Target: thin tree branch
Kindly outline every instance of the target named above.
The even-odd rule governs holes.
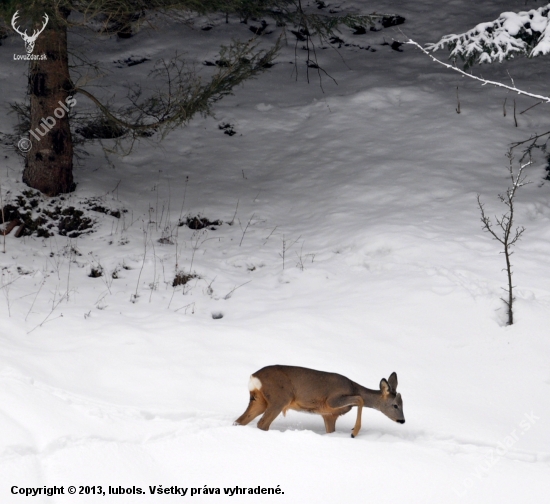
[[[415,46],[435,62],[462,75],[480,82],[484,85],[491,85],[509,90],[521,95],[527,96],[538,99],[545,103],[550,103],[550,97],[536,94],[525,91],[516,87],[507,85],[500,82],[481,78],[466,72],[453,65],[445,63],[431,55],[426,49],[412,39],[408,39],[405,43]]]

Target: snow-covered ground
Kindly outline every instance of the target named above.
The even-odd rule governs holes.
[[[502,11],[525,8],[522,1],[414,1],[369,3],[368,11],[397,12],[408,20],[400,28],[354,36],[344,29],[344,40],[377,52],[353,47],[318,49],[319,62],[339,84],[324,75],[321,88],[313,68],[307,85],[304,53],[298,44],[296,73],[292,35],[271,70],[216,105],[216,117],[194,119],[186,128],[171,133],[159,147],[143,141],[129,156],[106,159],[98,145],[90,147],[74,172],[79,188],[59,204],[83,207],[93,197],[106,208],[122,211],[120,218],[93,211],[95,232],[74,238],[7,237],[1,254],[0,323],[0,502],[25,502],[12,488],[64,486],[65,496],[35,496],[33,502],[159,503],[177,501],[182,495],[150,494],[150,486],[186,488],[196,502],[226,501],[225,488],[280,488],[277,495],[234,495],[232,500],[299,503],[338,501],[357,503],[489,503],[546,502],[550,491],[550,204],[544,157],[537,150],[534,164],[526,170],[530,184],[519,189],[515,221],[526,229],[513,254],[516,323],[509,327],[501,298],[506,281],[500,245],[482,230],[476,197],[479,193],[491,217],[506,210],[496,197],[508,187],[508,144],[548,130],[548,107],[541,105],[519,114],[536,102],[470,81],[438,67],[408,45],[400,53],[381,43],[410,36],[422,44],[497,17]],[[276,419],[269,432],[231,424],[248,406],[248,375],[268,364],[291,364],[340,373],[372,389],[396,370],[407,422],[401,426],[366,408],[360,435],[350,439],[355,411],[338,420],[335,434],[325,434],[322,417],[293,412]],[[220,41],[251,34],[245,25],[214,18],[210,32],[166,25],[125,40],[73,37],[73,43],[104,63],[111,73],[105,79],[113,88],[150,70],[156,59],[184,49],[191,61],[213,60]],[[488,78],[515,80],[516,86],[547,94],[548,68],[545,58],[474,69]],[[25,64],[12,60],[12,52],[22,50],[22,39],[13,35],[0,46],[0,89],[6,101],[24,98]],[[3,203],[23,192],[21,158],[7,150],[0,168]],[[198,215],[224,223],[198,231],[177,225],[179,220]],[[141,65],[120,68],[112,62],[130,57],[151,59]],[[108,488],[143,489],[146,495],[108,495]],[[177,272],[196,276],[184,286],[172,287]],[[14,116],[0,117],[0,132],[13,130]],[[84,486],[107,495],[78,495],[79,486]],[[228,136],[218,126],[229,123],[237,134]],[[101,277],[89,277],[92,269],[104,271]]]

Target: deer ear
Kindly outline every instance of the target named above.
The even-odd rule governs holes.
[[[395,393],[397,388],[398,382],[397,376],[395,372],[394,372],[389,376],[388,381],[391,391]]]
[[[380,382],[380,389],[383,395],[387,395],[388,394],[390,390],[390,386],[387,380],[383,378]]]

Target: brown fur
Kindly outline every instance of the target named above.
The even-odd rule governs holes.
[[[338,417],[350,411],[353,406],[357,406],[357,417],[352,436],[356,437],[361,427],[361,415],[363,407],[371,407],[381,411],[393,420],[404,423],[401,398],[396,392],[397,378],[394,372],[388,380],[382,379],[379,391],[367,389],[343,376],[335,373],[329,373],[301,367],[276,365],[262,368],[251,376],[261,381],[261,387],[251,391],[249,405],[243,414],[236,420],[235,424],[246,425],[259,415],[263,415],[258,424],[259,429],[268,430],[272,422],[282,412],[284,416],[289,409],[293,410],[318,414],[323,416],[326,432],[330,433],[335,431],[335,425]]]

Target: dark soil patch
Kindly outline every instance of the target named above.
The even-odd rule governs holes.
[[[98,278],[102,276],[103,276],[103,269],[100,267],[92,267],[89,275],[88,276],[92,278]]]
[[[41,216],[33,217],[33,211],[31,206],[25,199],[22,205],[20,201],[15,204],[6,204],[3,209],[2,216],[5,224],[4,229],[7,235],[13,228],[17,228],[15,235],[16,237],[27,236],[34,234],[39,237],[48,237],[54,234],[47,229],[53,227],[45,217]]]
[[[66,208],[60,212],[61,218],[58,223],[58,231],[60,235],[72,238],[77,237],[93,227],[93,221],[88,217],[84,216],[84,211],[78,210],[71,206],[71,207]]]
[[[249,30],[254,34],[257,35],[261,35],[265,33],[267,35],[273,32],[269,31],[265,31],[268,25],[268,24],[265,20],[261,20],[261,22],[260,26],[255,26],[253,25],[249,26]]]
[[[309,36],[309,31],[303,28],[302,28],[298,31],[294,30],[290,30],[291,33],[295,36],[298,41],[305,42]]]
[[[89,209],[93,211],[101,213],[112,216],[112,217],[119,218],[121,217],[121,212],[118,210],[111,210],[99,205],[95,205],[89,208]]]
[[[193,273],[189,273],[177,272],[173,280],[172,286],[175,287],[186,284],[193,279],[197,278],[201,278],[199,276]]]
[[[222,129],[225,135],[231,136],[235,135],[237,133],[234,128],[234,126],[228,123],[223,123],[217,126],[221,131]]]
[[[205,217],[202,217],[198,215],[194,217],[188,216],[185,221],[180,221],[178,224],[180,227],[184,225],[188,226],[190,229],[197,230],[203,229],[208,227],[212,230],[216,230],[216,226],[220,226],[224,223],[220,220],[211,221]]]
[[[381,45],[387,45],[391,47],[391,49],[399,52],[403,52],[403,48],[402,50],[401,47],[403,44],[403,43],[396,41],[392,41],[391,44],[387,42],[382,43]]]
[[[338,45],[338,48],[345,47],[350,47],[357,48],[362,50],[366,50],[372,52],[376,52],[376,49],[370,46],[371,45],[364,46],[360,44],[350,43],[346,42],[342,39],[341,38],[336,36],[333,36],[329,38],[329,42],[334,45]]]
[[[85,215],[83,211],[77,209],[73,206],[65,207],[61,202],[64,198],[54,198],[46,205],[39,193],[31,190],[26,190],[15,197],[13,202],[4,205],[0,216],[3,220],[3,231],[7,234],[16,227],[15,237],[29,236],[33,235],[39,237],[47,238],[57,233],[63,236],[77,237],[92,230],[94,221]]]
[[[105,206],[101,203],[99,199],[91,198],[84,201],[84,205],[86,205],[87,209],[96,212],[100,213],[114,217],[118,219],[121,217],[122,213],[127,213],[127,209],[111,209]]]
[[[115,65],[119,68],[129,67],[141,64],[147,61],[149,61],[149,58],[143,57],[130,56],[130,57],[123,59],[114,61]]]
[[[381,25],[385,28],[401,25],[401,24],[405,23],[406,19],[404,17],[397,15],[393,15],[389,16],[386,16],[382,17],[381,21]]]
[[[172,236],[164,236],[157,240],[158,242],[159,243],[165,245],[173,245],[174,243],[174,242],[171,237]]]

